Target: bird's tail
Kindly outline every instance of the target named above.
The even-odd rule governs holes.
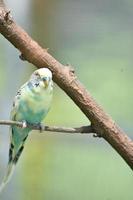
[[[13,172],[15,168],[15,164],[12,162],[10,162],[7,167],[7,170],[2,182],[0,186],[0,194],[2,192],[6,185],[10,180],[12,176]]]

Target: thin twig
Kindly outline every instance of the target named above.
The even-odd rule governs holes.
[[[31,128],[33,130],[47,131],[51,132],[55,132],[70,133],[74,134],[75,133],[93,133],[93,130],[90,124],[90,126],[85,126],[73,128],[60,127],[52,126],[46,126],[42,124],[41,125],[39,124],[33,124],[27,123],[25,128]],[[0,120],[0,125],[18,126],[18,127],[23,128],[23,122],[14,121],[8,120]]]

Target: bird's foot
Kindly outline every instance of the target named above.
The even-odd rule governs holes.
[[[22,122],[22,128],[27,128],[27,123],[24,119]]]
[[[44,130],[45,132],[45,127],[42,123],[38,123],[37,125],[39,129],[39,130],[41,134]]]

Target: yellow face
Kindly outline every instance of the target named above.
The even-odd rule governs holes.
[[[39,81],[39,83],[40,87],[44,87],[46,89],[49,85],[49,84],[52,80],[52,74],[50,70],[46,68],[41,68],[37,70],[33,73],[31,78],[32,78]]]
[[[29,81],[27,82],[28,86],[28,97],[27,99],[27,94],[26,92],[26,96],[23,96],[24,100],[26,97],[26,102],[28,102],[28,105],[31,110],[33,110],[33,112],[36,112],[36,110],[43,110],[45,108],[50,108],[48,107],[52,104],[51,103],[53,92],[53,86],[52,75],[51,71],[45,68],[41,68],[33,72],[33,74],[31,76]]]

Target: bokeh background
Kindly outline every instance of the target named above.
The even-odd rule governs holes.
[[[57,59],[64,64],[71,64],[75,69],[79,79],[91,93],[96,100],[112,117],[131,138],[133,138],[133,67],[133,0],[30,0],[7,0],[6,3],[16,21],[36,40],[45,48],[49,48],[49,52]],[[34,131],[30,135],[11,181],[1,195],[0,199],[5,200],[37,200],[110,200],[133,200],[133,182],[132,171],[117,153],[102,139],[98,139],[94,138],[90,135],[82,135],[78,134],[74,135],[49,133],[39,133]],[[17,90],[29,77],[35,68],[34,66],[26,62],[22,62],[18,57],[19,53],[8,41],[1,36],[0,39],[0,119],[9,119],[12,102]],[[45,121],[45,124],[71,127],[90,124],[87,119],[61,89],[54,85],[54,94],[52,108]],[[9,127],[0,126],[0,182],[5,172],[8,158],[9,134]]]

